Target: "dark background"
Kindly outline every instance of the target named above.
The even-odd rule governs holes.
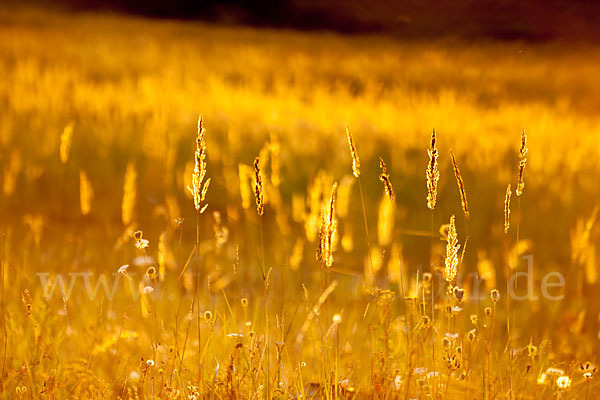
[[[590,0],[399,0],[304,0],[86,0],[24,0],[28,2],[45,6],[90,11],[112,11],[146,16],[183,19],[194,19],[219,23],[303,29],[329,30],[347,33],[386,32],[405,37],[433,37],[450,35],[511,40],[518,39],[541,41],[554,39],[575,40],[598,40],[600,36],[600,1]],[[13,4],[23,4],[23,0],[7,0]]]

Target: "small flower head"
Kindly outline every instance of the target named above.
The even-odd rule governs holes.
[[[242,298],[240,301],[242,307],[246,308],[248,305],[248,299],[246,298]]]
[[[500,294],[498,290],[496,289],[492,289],[490,293],[490,297],[492,301],[492,302],[496,303],[498,302],[500,298]]]
[[[457,287],[454,287],[453,292],[453,294],[456,300],[460,303],[462,300],[464,296],[465,290],[461,288]]]
[[[428,272],[427,272],[423,274],[422,278],[423,284],[424,286],[428,286],[431,285],[432,279],[432,274]]]
[[[473,329],[468,332],[468,339],[471,343],[472,342],[475,340],[477,333],[476,329]]]
[[[568,376],[564,375],[559,377],[558,376],[556,383],[558,388],[561,389],[567,389],[569,388],[571,384],[571,380]]]
[[[146,273],[148,277],[148,278],[152,280],[156,278],[157,274],[156,268],[153,266],[152,266],[147,269]]]
[[[211,311],[209,310],[208,310],[204,312],[204,317],[207,322],[211,321],[213,319],[213,315]]]
[[[451,344],[451,340],[447,337],[445,336],[442,340],[442,344],[444,348],[449,348]]]
[[[424,314],[421,318],[422,325],[424,329],[431,327],[432,323],[431,324],[431,319],[429,316],[425,315]]]
[[[135,245],[136,248],[140,250],[145,250],[149,245],[149,241],[145,239],[141,238],[142,239],[136,240]]]
[[[592,364],[588,361],[589,362],[581,363],[579,369],[582,374],[588,383],[591,380],[596,372],[597,368]]]
[[[549,375],[560,376],[565,374],[565,371],[562,369],[560,368],[550,367],[546,370],[546,374]]]
[[[548,380],[547,378],[547,374],[546,373],[542,373],[538,378],[537,380],[537,384],[539,385],[543,385],[547,384]]]
[[[489,318],[492,314],[492,308],[490,307],[485,307],[484,310],[484,314]]]
[[[532,358],[536,356],[538,352],[538,348],[532,344],[530,343],[531,344],[527,345],[527,351],[528,357],[530,357]]]
[[[460,353],[457,352],[451,356],[447,352],[447,354],[443,356],[443,360],[446,361],[447,367],[451,371],[459,369],[461,365],[461,360]]]
[[[151,294],[154,290],[154,288],[150,286],[147,286],[143,288],[142,291],[143,294],[147,295]]]

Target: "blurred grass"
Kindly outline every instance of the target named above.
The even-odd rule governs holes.
[[[57,162],[47,165],[48,160],[55,159],[59,133],[68,122],[75,122],[72,166],[87,170],[101,188],[118,187],[126,162],[137,159],[146,176],[142,183],[164,176],[167,145],[175,148],[174,161],[178,179],[168,185],[182,198],[181,170],[189,158],[190,129],[199,110],[210,120],[212,134],[209,140],[213,165],[236,165],[238,161],[249,162],[272,131],[283,138],[287,197],[321,167],[337,175],[346,171],[347,157],[343,135],[344,125],[350,126],[357,137],[368,168],[376,169],[377,154],[382,153],[399,179],[401,204],[410,210],[422,203],[421,175],[426,156],[424,149],[431,127],[439,130],[444,174],[450,173],[447,152],[452,147],[460,159],[476,209],[482,208],[481,234],[501,218],[500,200],[515,166],[514,152],[521,127],[527,129],[532,149],[528,170],[533,178],[527,183],[540,203],[525,207],[525,214],[536,220],[548,219],[561,210],[562,218],[554,223],[568,223],[584,203],[591,212],[592,198],[596,195],[598,118],[595,114],[600,87],[595,75],[600,60],[595,49],[521,43],[403,42],[381,37],[265,31],[81,14],[70,17],[26,12],[2,16],[1,64],[2,146],[20,154],[21,164],[41,170],[28,177],[33,185],[19,185],[18,190],[29,190],[27,197],[16,195],[4,200],[4,210],[10,210],[11,201],[22,207],[49,209],[63,206],[54,202],[37,202],[37,198],[52,197],[54,182],[64,173]],[[95,201],[100,215],[118,217],[117,191],[103,190],[105,195]],[[535,234],[554,247],[565,239],[567,224]],[[163,188],[150,185],[142,191],[157,202]],[[456,209],[456,201],[442,201],[443,213]],[[407,213],[408,227],[423,225],[412,213]],[[231,182],[223,182],[233,198],[238,187]],[[372,181],[365,192],[374,194],[378,182]],[[77,187],[71,187],[70,199],[76,200]],[[449,182],[447,191],[454,192],[454,183]],[[495,202],[484,196],[492,191]],[[5,169],[10,157],[3,157]]]

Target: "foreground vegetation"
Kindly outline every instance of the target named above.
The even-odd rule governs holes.
[[[0,15],[0,122],[2,313],[2,394],[9,398],[364,398],[591,398],[599,388],[594,378],[598,339],[597,265],[598,125],[595,100],[600,93],[596,72],[600,61],[594,48],[566,49],[559,44],[431,42],[404,42],[385,37],[282,32],[144,20],[114,16],[70,15],[23,10]],[[566,283],[543,292],[544,277],[560,271]],[[531,281],[508,282],[507,277],[531,267]],[[506,296],[511,289],[526,297],[519,301]],[[205,118],[196,131],[199,110]]]

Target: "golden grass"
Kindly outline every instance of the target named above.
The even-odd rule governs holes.
[[[414,398],[592,398],[600,388],[594,375],[598,361],[597,216],[600,117],[595,113],[600,90],[597,74],[600,58],[594,47],[567,47],[559,43],[470,43],[453,40],[408,42],[388,37],[285,32],[100,15],[1,10],[0,19],[0,165],[0,222],[2,398],[204,398],[208,399],[343,398],[405,399]],[[508,278],[523,256],[533,256],[533,295],[522,301],[510,300]],[[547,272],[563,273],[565,286],[549,288],[549,295],[566,297],[555,301],[542,294],[540,286]],[[510,221],[511,182],[519,195],[516,220]],[[369,241],[369,224],[377,226],[377,240]],[[529,288],[523,279],[516,291],[522,296]],[[201,118],[195,131],[198,112],[206,116],[207,136]],[[513,147],[522,128],[521,148]],[[523,193],[526,162],[528,190]],[[254,190],[258,213],[251,209]]]
[[[428,148],[429,161],[426,172],[427,193],[427,206],[432,212],[435,208],[437,198],[439,177],[440,177],[438,165],[438,151],[436,145],[436,133],[433,129],[431,136],[431,140],[429,150]]]

